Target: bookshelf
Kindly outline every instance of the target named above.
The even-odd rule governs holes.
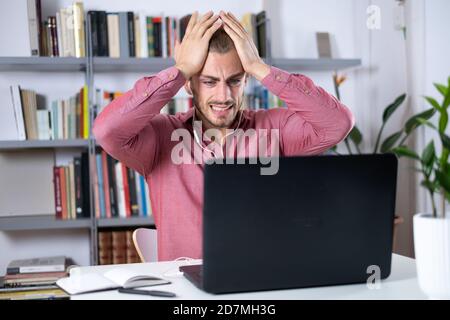
[[[92,43],[89,19],[85,19],[86,23],[86,57],[82,58],[64,57],[0,57],[0,72],[10,71],[15,72],[84,72],[89,95],[90,124],[94,121],[93,91],[95,74],[113,72],[140,72],[155,73],[174,65],[174,59],[157,57],[145,58],[123,58],[93,57],[92,52]],[[50,215],[32,216],[0,217],[0,231],[46,230],[59,229],[88,229],[90,234],[90,263],[94,265],[98,264],[98,234],[99,228],[106,229],[130,227],[154,227],[153,217],[133,217],[126,219],[121,218],[99,219],[95,217],[93,188],[94,182],[90,177],[90,218],[71,220],[59,220]],[[264,58],[267,63],[290,72],[313,71],[332,71],[360,66],[361,59],[296,59],[276,58],[270,57],[270,39],[267,39],[268,57]],[[0,152],[39,149],[67,149],[71,148],[88,149],[90,160],[95,161],[95,150],[97,146],[94,138],[90,132],[89,139],[55,140],[0,141]],[[270,29],[269,22],[266,27]],[[270,36],[270,32],[266,33]]]

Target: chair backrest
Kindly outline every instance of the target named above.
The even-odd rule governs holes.
[[[135,247],[142,262],[156,262],[158,257],[157,246],[157,229],[137,228],[133,233],[133,240]]]

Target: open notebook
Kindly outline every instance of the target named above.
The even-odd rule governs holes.
[[[124,268],[115,268],[103,274],[89,273],[83,274],[79,274],[76,272],[71,272],[70,277],[59,279],[56,283],[59,287],[71,295],[89,292],[114,289],[119,288],[132,288],[165,284],[169,284],[171,281],[152,275],[143,275]]]

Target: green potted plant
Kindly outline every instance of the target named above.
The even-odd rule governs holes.
[[[421,184],[429,193],[432,205],[432,213],[418,213],[413,217],[414,243],[419,284],[421,288],[430,298],[445,299],[450,299],[450,213],[446,212],[446,201],[450,201],[450,166],[449,162],[450,146],[450,138],[446,133],[448,122],[448,108],[450,104],[450,76],[447,85],[435,84],[436,88],[443,97],[440,105],[433,97],[424,97],[439,115],[437,127],[426,118],[420,117],[416,120],[437,132],[436,139],[431,140],[420,154],[402,144],[391,151],[402,157],[406,157],[416,160],[420,166],[418,170],[423,178]],[[439,144],[439,151],[436,150],[435,142]],[[439,198],[440,206],[436,205]]]

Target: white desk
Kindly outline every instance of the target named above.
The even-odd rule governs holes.
[[[167,277],[172,283],[167,285],[148,287],[157,290],[166,290],[176,293],[179,299],[219,299],[224,300],[231,299],[238,300],[243,299],[268,300],[266,299],[278,300],[337,299],[352,299],[356,300],[367,299],[428,299],[419,288],[416,272],[415,260],[402,256],[393,254],[391,277],[381,281],[381,289],[369,289],[366,284],[347,285],[312,288],[292,289],[215,295],[206,293],[198,289],[181,275],[175,275]],[[171,275],[177,271],[177,266],[184,265],[187,261],[174,261],[172,262],[144,263],[121,265],[115,265],[84,267],[74,269],[75,272],[88,273],[102,273],[112,268],[120,266],[136,270],[143,274],[149,273],[158,275],[167,274]],[[94,299],[165,299],[158,297],[119,293],[115,290],[71,296],[73,300]]]

